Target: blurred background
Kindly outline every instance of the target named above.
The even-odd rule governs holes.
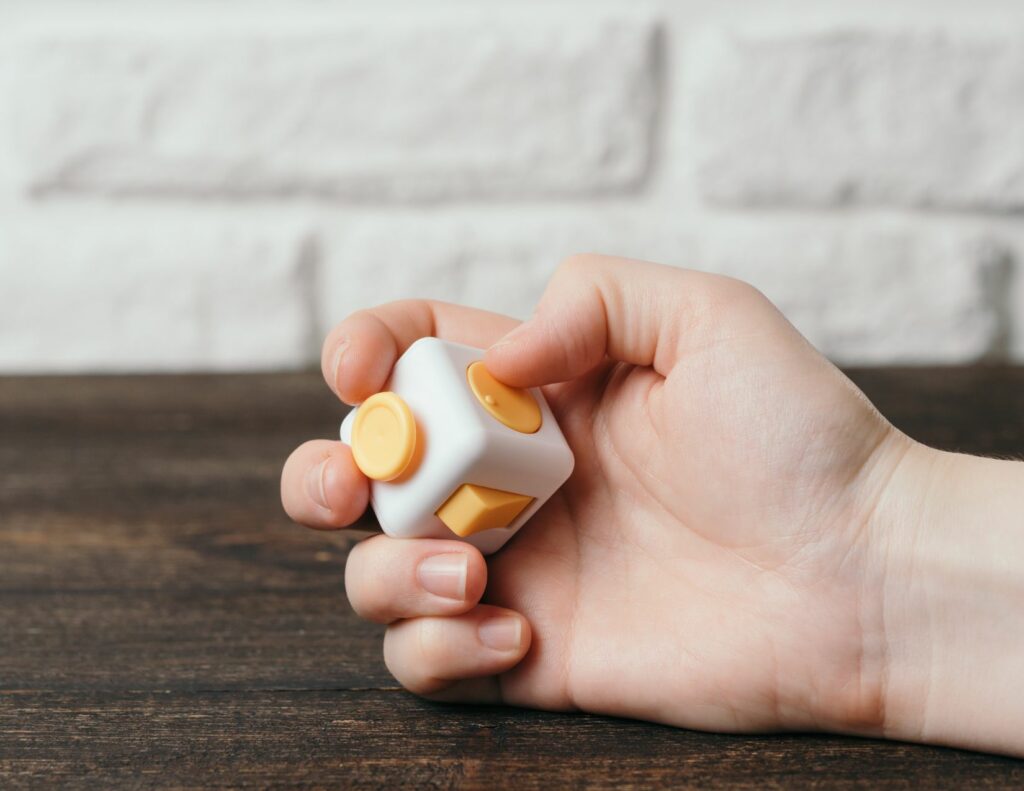
[[[1013,0],[638,2],[634,0],[346,3],[324,0],[68,2],[0,0],[0,373],[294,369],[313,365],[326,330],[352,310],[399,297],[428,295],[526,317],[560,259],[572,252],[597,251],[728,273],[760,286],[813,342],[843,365],[1024,360],[1024,4]]]

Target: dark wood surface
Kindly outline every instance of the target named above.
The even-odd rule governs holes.
[[[314,374],[303,375],[0,379],[0,787],[136,786],[523,787],[729,786],[734,787],[1024,787],[1024,762],[946,749],[847,738],[795,735],[742,737],[703,734],[608,718],[429,704],[399,690],[380,662],[380,628],[354,618],[342,593],[343,565],[352,534],[312,532],[291,525],[278,504],[278,471],[289,450],[306,437],[331,436],[343,412]],[[985,454],[1024,455],[1024,369],[854,371],[853,376],[889,417],[910,434],[934,445]]]

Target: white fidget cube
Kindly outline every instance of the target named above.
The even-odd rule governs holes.
[[[482,350],[427,337],[412,344],[396,363],[384,391],[373,396],[347,415],[341,426],[341,440],[351,446],[357,466],[371,479],[371,503],[384,532],[393,537],[462,539],[489,555],[501,548],[571,475],[575,459],[540,390],[511,388],[491,377],[482,363]]]

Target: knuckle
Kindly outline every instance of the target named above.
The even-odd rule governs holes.
[[[399,660],[399,646],[396,645],[399,627],[393,626],[387,629],[384,637],[382,651],[384,664],[392,676],[402,685],[406,687],[405,678],[405,674],[402,669],[402,664]]]
[[[378,306],[380,310],[404,313],[420,309],[421,304],[423,300],[415,298],[401,298],[383,303]],[[373,311],[367,310],[362,310],[353,315],[362,315],[376,319],[380,318]]]
[[[556,274],[569,278],[580,276],[590,271],[596,266],[602,262],[608,260],[605,256],[593,253],[575,253],[567,256],[561,261]]]
[[[720,278],[722,291],[734,300],[741,301],[747,301],[765,298],[762,292],[749,282],[737,278],[722,276]]]
[[[749,282],[724,275],[708,275],[705,286],[705,299],[718,309],[733,310],[748,310],[753,306],[768,302],[764,294]]]
[[[354,327],[365,321],[378,321],[372,310],[368,309],[360,309],[347,316],[341,321],[333,326],[324,338],[321,348],[321,360],[323,365],[327,366],[339,344]]]
[[[312,439],[304,441],[298,448],[293,451],[289,458],[290,461],[293,458],[297,459],[304,456],[311,454],[323,444],[323,440],[317,439]]]
[[[306,451],[311,445],[315,443],[315,440],[306,440],[290,452],[284,464],[284,468],[289,470],[295,466],[304,455],[306,455]]]
[[[442,618],[421,618],[414,623],[415,649],[420,666],[429,671],[443,666],[447,659],[447,645],[445,623]]]
[[[312,447],[316,445],[317,440],[310,440],[303,443],[291,452],[282,466],[280,481],[280,490],[282,502],[288,515],[293,519],[297,518],[298,513],[296,500],[294,496],[295,486],[303,471],[303,461],[313,453]]]
[[[408,691],[421,696],[429,693],[435,687],[432,678],[425,669],[420,657],[415,655],[410,656],[410,652],[414,653],[418,650],[415,642],[410,644],[405,633],[409,624],[389,627],[385,634],[383,649],[384,664],[392,676]]]
[[[564,259],[552,279],[553,291],[557,293],[589,294],[604,301],[621,291],[628,266],[636,263],[620,258],[593,253],[577,253]]]
[[[398,600],[402,593],[380,584],[381,580],[388,579],[391,575],[382,572],[387,565],[380,557],[384,536],[373,536],[354,545],[349,551],[346,561],[344,576],[346,594],[353,609],[361,618],[378,623],[391,623],[396,617],[395,612],[401,604]]]
[[[282,467],[282,484],[284,483],[284,479],[288,477],[296,468],[303,453],[303,449],[309,444],[305,442],[292,450],[287,457]]]
[[[379,608],[367,594],[366,585],[367,576],[365,572],[366,564],[366,551],[364,546],[365,542],[358,543],[350,550],[346,561],[344,577],[346,594],[353,609],[359,616],[369,620],[379,620]]]
[[[334,326],[326,335],[321,346],[321,361],[326,366],[338,343],[341,335],[343,322]]]

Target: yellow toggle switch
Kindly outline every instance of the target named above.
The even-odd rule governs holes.
[[[532,394],[527,389],[513,388],[495,379],[487,370],[482,360],[471,364],[467,370],[467,377],[471,390],[484,408],[496,419],[511,429],[523,433],[536,433],[541,426],[542,414],[540,408]]]
[[[444,522],[453,533],[465,537],[484,530],[501,527],[508,527],[535,498],[528,496],[472,484],[462,484],[437,511],[436,515]]]

